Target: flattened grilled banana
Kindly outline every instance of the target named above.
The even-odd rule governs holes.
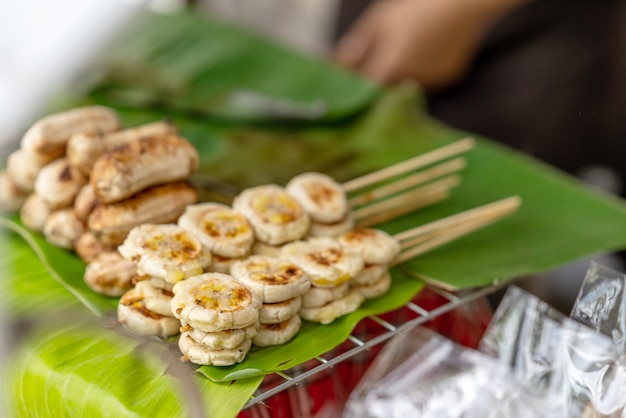
[[[179,349],[183,355],[181,360],[185,361],[189,361],[195,364],[202,365],[227,366],[239,363],[244,360],[251,346],[251,339],[247,338],[238,346],[232,349],[223,349],[217,350],[208,348],[195,341],[187,332],[181,334],[179,341]]]
[[[309,215],[313,221],[321,223],[334,223],[341,220],[349,210],[345,192],[340,184],[331,177],[322,173],[310,172],[298,175],[292,178],[286,186],[286,190],[291,196],[295,198]]]
[[[151,186],[185,179],[198,168],[199,158],[196,150],[186,139],[173,135],[168,136],[150,137],[128,143],[103,154],[96,160],[91,173],[90,182],[96,195],[101,202],[108,203],[117,202]]]
[[[43,232],[47,241],[56,246],[67,249],[74,250],[75,243],[84,231],[83,223],[78,219],[74,213],[72,208],[67,208],[58,210],[50,214],[45,223]]]
[[[284,246],[281,253],[281,257],[297,265],[305,271],[314,286],[323,287],[331,287],[336,286],[351,279],[361,272],[364,266],[362,258],[356,253],[343,248],[336,240],[328,237],[317,237],[304,241],[297,241]]]
[[[94,165],[98,157],[105,152],[127,143],[145,138],[172,134],[176,134],[178,130],[174,124],[164,121],[160,121],[105,134],[92,134],[78,133],[69,138],[67,145],[67,156],[71,164],[79,169],[84,175],[88,176],[91,172]]]
[[[125,259],[116,251],[109,251],[100,254],[89,263],[87,264],[84,276],[85,283],[93,290],[98,293],[108,296],[115,297],[119,297],[132,288],[132,278],[137,274],[135,265],[131,262]]]
[[[354,218],[352,212],[348,211],[344,218],[334,223],[328,223],[312,222],[309,231],[309,237],[337,237],[353,229],[355,224]]]
[[[107,247],[102,245],[96,238],[93,234],[87,231],[80,235],[76,241],[74,250],[85,263],[89,263],[91,262],[102,253],[114,251],[116,249],[113,247]]]
[[[238,281],[259,295],[262,299],[264,303],[273,303],[280,302],[300,296],[309,290],[310,282],[308,277],[303,270],[294,263],[273,257],[254,255],[246,259],[233,264],[231,271],[231,275]]]
[[[202,203],[188,206],[178,221],[179,226],[192,232],[198,237],[204,246],[210,250],[212,254],[227,258],[242,257],[249,253],[254,239],[254,231],[245,216],[226,205],[215,203]]]
[[[162,279],[157,277],[153,277],[148,275],[139,275],[134,277],[133,277],[131,281],[134,286],[143,281],[148,282],[150,286],[154,287],[154,288],[166,290],[173,293],[172,291],[174,285],[171,283],[169,283]]]
[[[388,266],[381,264],[373,264],[369,265],[366,265],[362,271],[350,281],[350,284],[356,286],[368,286],[373,284],[379,281],[382,277],[382,276],[388,272]]]
[[[18,149],[9,155],[7,159],[7,172],[16,185],[21,189],[25,191],[33,191],[35,186],[35,182],[39,173],[43,167],[50,163],[52,160],[47,158],[43,158],[36,154],[23,149]]]
[[[360,254],[366,264],[390,264],[398,255],[400,251],[400,244],[391,236],[382,230],[366,228],[357,228],[340,236],[338,240],[341,245]]]
[[[271,245],[277,245],[303,238],[307,233],[310,222],[309,217],[299,204],[282,188],[276,185],[270,184],[247,189],[234,198],[233,208],[248,218],[254,230],[257,239]]]
[[[302,307],[309,308],[321,307],[329,303],[342,298],[347,295],[350,287],[348,281],[333,287],[322,288],[324,287],[311,286],[310,290],[305,293],[302,297]]]
[[[233,329],[216,332],[204,332],[188,326],[186,327],[182,320],[183,326],[181,330],[189,328],[188,331],[180,331],[183,332],[188,332],[188,335],[199,344],[207,348],[215,350],[224,349],[233,349],[242,344],[247,339],[253,338],[258,333],[259,324],[257,323],[244,328]]]
[[[373,283],[369,285],[361,285],[353,286],[353,288],[359,291],[363,295],[365,299],[370,299],[378,297],[384,295],[388,291],[390,287],[392,282],[391,275],[387,272],[385,272],[378,281]]]
[[[171,309],[171,302],[173,295],[172,291],[152,286],[149,281],[140,281],[135,285],[135,289],[144,297],[144,306],[149,310],[164,316],[173,316]]]
[[[47,220],[54,210],[50,204],[37,194],[33,193],[25,201],[20,211],[20,216],[23,223],[26,226],[30,229],[37,232],[43,232]]]
[[[71,166],[66,158],[61,158],[52,162],[41,169],[35,183],[35,192],[50,204],[53,208],[58,209],[70,206],[73,204],[74,199],[87,180],[80,172]]]
[[[301,320],[299,315],[295,315],[283,322],[274,324],[262,324],[259,329],[257,335],[252,340],[253,344],[259,346],[270,346],[284,344],[291,340],[297,333],[300,329],[301,325]]]
[[[211,261],[211,254],[205,250],[200,242],[194,235],[174,224],[143,224],[132,229],[118,250],[123,257],[136,263],[139,273],[161,278],[170,283],[175,283],[186,278],[201,274]]]
[[[20,189],[10,177],[7,172],[3,170],[4,171],[0,171],[0,212],[18,212],[24,204],[29,194],[30,193]]]
[[[120,129],[121,125],[116,112],[112,109],[101,106],[88,106],[74,109],[64,112],[51,115],[44,118],[35,123],[25,134],[21,142],[21,147],[50,160],[64,156],[68,139],[73,135],[80,132],[90,135],[94,134],[111,132]]]
[[[259,312],[262,302],[258,295],[234,280],[231,276],[218,273],[206,273],[177,283],[173,288],[174,296],[172,303],[172,310],[175,316],[184,321],[194,328],[208,332],[214,332],[237,328],[244,328],[258,322]]]
[[[285,321],[297,314],[302,304],[302,298],[298,296],[296,297],[282,302],[270,303],[264,303],[261,308],[259,315],[259,320],[260,324],[277,324]]]
[[[321,307],[311,308],[301,308],[299,314],[302,318],[306,320],[323,324],[331,324],[335,319],[353,312],[357,310],[363,302],[364,298],[358,290],[352,288],[346,296]]]
[[[198,202],[198,192],[186,182],[178,182],[160,186],[156,186],[139,193],[132,197],[123,201],[111,204],[100,204],[93,210],[88,219],[88,228],[104,246],[116,246],[122,243],[130,230],[135,226],[147,223],[157,224],[175,222],[184,211],[186,206]]]
[[[77,218],[84,222],[86,222],[90,214],[97,205],[98,201],[96,196],[91,185],[87,183],[80,190],[76,196],[73,204],[74,208]]]
[[[154,336],[169,337],[179,333],[180,323],[176,318],[160,315],[148,310],[143,303],[143,297],[134,289],[129,289],[120,299],[117,310],[118,318],[118,322],[131,332],[140,336]]]

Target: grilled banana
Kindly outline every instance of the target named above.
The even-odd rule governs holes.
[[[52,161],[51,159],[43,158],[36,154],[23,149],[18,149],[9,155],[7,159],[7,167],[6,169],[10,177],[19,188],[25,191],[33,191],[35,186],[35,182],[41,169]]]
[[[346,248],[356,252],[360,254],[366,264],[390,264],[398,255],[400,251],[400,244],[391,236],[382,230],[366,228],[357,228],[338,237],[339,243]]]
[[[71,166],[66,158],[61,158],[54,161],[42,168],[37,177],[35,184],[35,192],[50,204],[53,208],[58,209],[70,206],[73,204],[74,199],[87,180],[80,172]]]
[[[361,285],[353,286],[353,289],[357,290],[362,294],[365,299],[370,299],[378,297],[384,295],[389,289],[392,283],[391,276],[388,272],[385,272],[378,281],[373,283],[369,285]]]
[[[101,202],[108,203],[117,202],[151,186],[185,179],[198,168],[199,158],[196,150],[187,140],[175,135],[168,136],[150,137],[128,143],[103,154],[96,160],[91,173],[90,182],[96,195]]]
[[[175,222],[184,211],[186,206],[197,202],[198,194],[196,190],[184,181],[160,186],[156,186],[143,191],[132,197],[123,201],[111,204],[99,204],[88,217],[88,228],[104,246],[115,246],[122,243],[130,230],[135,226],[147,223],[154,223],[152,224]]]
[[[96,238],[93,234],[88,231],[85,231],[80,235],[76,241],[74,250],[85,263],[89,263],[91,262],[102,253],[114,251],[116,249],[113,247],[107,247],[102,245]]]
[[[116,251],[109,251],[100,254],[87,264],[84,276],[84,281],[90,288],[96,292],[107,296],[118,297],[122,295],[133,287],[132,282],[132,278],[137,274],[135,265],[131,262],[125,259]]]
[[[357,289],[352,289],[342,298],[334,301],[321,307],[307,308],[300,308],[299,315],[306,320],[323,324],[330,324],[336,319],[340,317],[356,311],[360,306],[364,300],[363,296]]]
[[[350,287],[348,281],[333,287],[323,287],[311,286],[310,290],[302,295],[302,308],[311,308],[320,307],[334,301],[342,298],[347,295]]]
[[[173,316],[171,309],[171,302],[173,295],[173,291],[152,286],[149,281],[140,281],[135,285],[135,289],[144,297],[144,306],[151,311],[166,316]]]
[[[131,332],[140,336],[157,336],[166,337],[178,334],[180,326],[180,322],[176,318],[160,315],[149,310],[143,305],[143,297],[134,289],[129,289],[120,299],[117,311],[119,323]]]
[[[339,221],[344,218],[349,209],[345,193],[341,185],[331,177],[321,173],[313,172],[298,175],[292,178],[286,186],[286,190],[304,209],[308,213],[312,220],[321,223],[334,223]]]
[[[277,324],[285,321],[297,314],[302,304],[302,298],[299,296],[282,302],[270,303],[264,303],[260,309],[259,318],[260,324]]]
[[[21,142],[22,148],[49,160],[64,156],[68,139],[73,135],[77,133],[94,134],[111,132],[120,129],[121,125],[118,116],[114,110],[101,106],[89,106],[74,109],[64,112],[51,115],[44,118],[35,123],[25,134]]]
[[[74,211],[76,214],[77,218],[84,222],[86,222],[90,214],[97,205],[98,201],[92,188],[90,184],[85,184],[76,195],[73,206],[74,206]]]
[[[50,204],[37,194],[33,193],[25,201],[20,211],[20,217],[24,225],[30,229],[37,232],[43,232],[47,220],[54,210]]]
[[[0,212],[17,212],[22,208],[29,194],[29,193],[19,188],[11,178],[6,171],[0,171]]]
[[[383,264],[372,264],[368,265],[365,265],[364,269],[356,276],[350,281],[350,284],[356,286],[368,286],[373,284],[379,281],[384,274],[388,271],[388,266]]]
[[[174,224],[142,224],[132,229],[118,250],[123,257],[136,263],[139,273],[161,278],[170,283],[174,283],[189,277],[201,274],[211,261],[211,254],[205,250],[199,240],[189,232]]]
[[[310,284],[308,277],[303,270],[295,264],[278,258],[258,255],[253,255],[246,259],[236,262],[231,269],[231,275],[238,281],[259,295],[262,299],[264,303],[273,303],[285,301],[294,298],[303,294],[309,290]]]
[[[359,255],[344,248],[334,239],[327,237],[318,237],[303,241],[297,241],[284,246],[281,253],[281,257],[300,267],[308,276],[312,284],[319,287],[333,287],[349,280],[359,274],[364,267],[363,260]]]
[[[291,340],[297,333],[300,329],[301,325],[301,320],[299,315],[295,315],[290,318],[280,323],[272,324],[261,324],[256,336],[252,338],[253,344],[259,346],[270,346],[284,344]]]
[[[84,229],[83,223],[79,220],[77,218],[72,208],[67,208],[54,211],[47,219],[44,226],[43,233],[47,241],[54,245],[59,247],[73,250],[76,242],[83,233]]]
[[[184,214],[179,218],[178,223],[181,227],[190,231],[198,237],[204,246],[210,250],[212,254],[227,258],[242,257],[249,253],[254,239],[254,232],[250,224],[244,215],[230,208],[229,206],[217,203],[201,203],[187,207]]]
[[[277,245],[303,238],[308,230],[310,222],[308,215],[296,201],[280,187],[276,185],[264,185],[245,190],[233,199],[233,208],[246,216],[252,225],[257,239],[271,245]]]
[[[253,338],[258,333],[259,324],[257,323],[244,328],[233,329],[216,332],[204,332],[188,326],[182,321],[180,322],[184,325],[181,328],[181,332],[187,332],[190,337],[199,344],[207,348],[215,350],[224,349],[233,349],[242,344],[244,340]]]
[[[311,222],[311,225],[308,233],[309,237],[337,237],[353,229],[355,224],[354,218],[352,212],[348,211],[342,219],[336,222],[332,223]]]
[[[176,134],[178,130],[174,124],[164,121],[159,121],[153,123],[147,124],[124,130],[103,134],[93,133],[95,134],[78,133],[69,138],[67,145],[67,156],[71,164],[79,169],[84,175],[88,176],[91,172],[94,165],[98,157],[105,152],[127,143],[145,138],[172,134]]]
[[[218,273],[206,273],[179,282],[173,287],[174,296],[172,302],[172,311],[177,318],[184,321],[194,328],[208,332],[214,332],[237,328],[244,328],[258,322],[259,312],[262,302],[258,295],[234,280],[231,276]]]
[[[205,347],[193,339],[187,332],[183,332],[179,339],[179,349],[183,355],[181,360],[185,361],[189,361],[195,364],[202,365],[226,366],[238,363],[244,360],[251,346],[251,339],[247,338],[237,347],[230,349],[213,349]]]

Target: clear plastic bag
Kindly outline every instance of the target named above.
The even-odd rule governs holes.
[[[450,417],[477,418],[532,417],[543,416],[529,395],[521,391],[505,366],[477,351],[456,344],[424,328],[414,328],[398,335],[387,344],[368,371],[347,402],[344,417],[418,417],[433,418]]]

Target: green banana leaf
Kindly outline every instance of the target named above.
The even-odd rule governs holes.
[[[316,169],[344,181],[466,136],[423,115],[419,92],[410,85],[383,92],[320,61],[304,58],[250,35],[191,15],[146,18],[111,57],[103,79],[91,92],[71,104],[98,103],[116,107],[127,127],[166,117],[172,119],[198,148],[203,163],[194,181],[207,188],[202,198],[227,201],[241,188],[271,182],[283,184],[295,174]],[[229,367],[200,367],[193,378],[206,410],[217,416],[233,416],[259,385],[263,373],[290,368],[339,345],[363,316],[387,311],[403,304],[422,288],[422,278],[452,289],[480,287],[541,272],[589,254],[626,248],[626,207],[621,200],[590,191],[571,178],[521,154],[479,137],[477,147],[466,155],[469,162],[461,184],[446,201],[379,226],[394,233],[514,194],[523,197],[522,209],[509,218],[394,268],[391,293],[366,304],[358,311],[327,326],[305,323],[297,338],[280,347],[254,348],[241,364]],[[70,411],[84,403],[96,417],[104,414],[93,406],[114,398],[121,411],[162,376],[164,366],[150,362],[138,372],[141,386],[128,395],[110,382],[120,379],[137,354],[120,335],[64,326],[58,331],[43,331],[32,340],[28,339],[18,352],[8,388],[15,399],[28,398],[24,404],[37,409],[49,402],[50,412]],[[82,282],[83,265],[76,256],[51,247],[40,237],[24,229],[15,218],[0,218],[3,229],[1,265],[5,273],[2,288],[10,288],[9,307],[24,315],[51,311],[63,305],[89,310],[105,320],[114,308],[117,300],[93,294]],[[187,404],[166,378],[162,402],[160,389],[142,405],[142,412],[157,412],[156,404],[175,417]],[[79,381],[88,388],[66,387],[67,404],[58,398],[44,399],[42,384],[55,378]],[[115,365],[102,371],[93,368],[101,357],[111,359]],[[325,106],[323,114],[315,113],[320,97]],[[234,101],[242,90],[248,103]],[[85,352],[84,359],[71,355]],[[172,344],[155,345],[164,350]],[[233,398],[233,404],[218,401]]]

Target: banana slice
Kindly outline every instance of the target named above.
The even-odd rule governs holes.
[[[233,208],[248,218],[254,230],[257,239],[272,245],[277,245],[303,238],[307,233],[310,222],[309,217],[299,204],[282,188],[276,185],[270,184],[247,189],[234,198]]]
[[[135,285],[135,289],[144,297],[144,306],[151,311],[164,316],[173,316],[171,309],[171,301],[173,297],[173,292],[165,289],[152,286],[149,281],[140,281]]]
[[[175,318],[158,314],[148,310],[143,304],[143,297],[134,289],[129,289],[120,299],[117,310],[118,322],[131,332],[140,336],[155,336],[168,337],[178,334],[180,326],[180,322]]]
[[[48,158],[43,158],[39,155],[23,149],[18,149],[10,154],[7,159],[7,166],[6,170],[13,181],[19,188],[25,191],[34,191],[35,183],[38,175],[42,168],[51,162],[52,160]]]
[[[114,247],[107,247],[102,245],[91,232],[86,231],[81,234],[76,241],[74,249],[79,256],[86,264],[91,262],[102,253],[116,251]]]
[[[176,134],[177,130],[176,126],[166,121],[158,121],[128,129],[104,134],[86,134],[81,132],[70,137],[67,143],[67,155],[72,165],[76,167],[85,175],[89,175],[98,157],[105,152],[117,147],[128,143],[134,141],[149,137]]]
[[[121,125],[117,113],[112,109],[101,106],[87,106],[47,116],[34,124],[25,134],[21,141],[22,148],[49,160],[65,155],[67,141],[73,135],[80,132],[90,135],[94,134],[111,132],[120,129]]]
[[[226,257],[222,257],[218,255],[212,255],[212,261],[211,266],[206,270],[208,271],[226,274],[230,274],[233,265],[239,261],[247,259],[247,256],[242,257],[230,258]]]
[[[184,321],[194,328],[208,332],[214,332],[237,328],[244,328],[258,322],[259,313],[262,303],[260,297],[236,281],[229,275],[218,273],[206,273],[177,283],[173,288],[174,296],[172,303],[172,310],[175,316]]]
[[[75,243],[85,230],[82,222],[78,220],[72,208],[58,210],[49,215],[45,223],[43,233],[47,241],[58,247],[72,250],[74,249]]]
[[[166,290],[173,294],[173,284],[169,283],[162,279],[157,277],[153,277],[148,275],[138,275],[133,277],[131,281],[134,287],[139,283],[144,281],[154,288]]]
[[[384,295],[389,289],[392,282],[391,275],[387,272],[382,275],[378,281],[372,284],[368,285],[362,285],[352,286],[352,288],[358,290],[362,294],[365,299],[370,299],[378,297]]]
[[[88,264],[85,269],[84,280],[89,287],[96,292],[108,296],[115,297],[119,297],[132,288],[132,279],[136,274],[136,268],[133,263],[125,259],[116,251],[110,251],[101,254]]]
[[[21,209],[30,193],[21,189],[20,189],[5,170],[0,172],[0,211],[5,212],[17,212]]]
[[[337,237],[353,229],[355,224],[353,215],[349,210],[348,213],[340,220],[334,223],[329,223],[311,222],[310,228],[308,233],[309,237]]]
[[[287,320],[291,317],[297,314],[302,304],[302,298],[298,296],[296,297],[282,302],[270,303],[264,303],[261,308],[259,314],[259,320],[260,324],[275,324],[283,322]]]
[[[365,265],[364,269],[356,276],[350,281],[350,284],[356,286],[368,286],[373,284],[379,281],[382,277],[388,270],[388,266],[380,264],[372,264],[368,265]]]
[[[245,286],[252,290],[260,296],[264,303],[274,303],[283,301],[294,298],[305,293],[310,288],[310,281],[304,271],[294,263],[283,260],[273,257],[254,255],[233,265],[231,269],[231,273],[234,278]]]
[[[218,332],[204,332],[186,325],[183,321],[180,322],[184,325],[181,328],[181,332],[187,332],[192,339],[199,344],[209,349],[215,350],[224,349],[234,349],[242,344],[247,339],[253,338],[257,334],[259,327],[258,322],[245,328],[231,329]]]
[[[341,185],[331,177],[322,173],[311,172],[298,175],[292,178],[284,189],[301,205],[311,218],[314,221],[321,223],[334,223],[340,221],[349,210],[346,195]]]
[[[74,201],[73,207],[77,218],[84,222],[87,221],[90,214],[94,210],[98,203],[97,197],[96,196],[91,185],[87,183],[80,190],[77,194]]]
[[[143,191],[132,197],[123,201],[112,204],[99,204],[88,217],[88,228],[103,245],[112,246],[120,245],[133,227],[148,223],[158,224],[163,223],[175,222],[184,211],[186,206],[198,202],[198,192],[186,182],[178,182],[160,186],[156,186]]]
[[[307,308],[300,308],[299,315],[306,320],[323,324],[330,324],[336,319],[340,317],[356,311],[360,306],[364,300],[363,296],[357,289],[351,289],[346,296],[321,307]]]
[[[96,195],[101,202],[108,203],[117,202],[151,186],[185,179],[198,168],[199,158],[196,150],[188,141],[181,137],[173,135],[168,136],[150,137],[128,143],[103,154],[97,159],[91,172],[90,182]]]
[[[310,290],[305,293],[302,297],[302,307],[307,308],[314,308],[323,306],[334,301],[342,298],[348,294],[349,290],[349,282],[344,282],[337,286],[325,288],[326,287],[321,287],[311,286]]]
[[[366,264],[390,264],[398,255],[400,251],[400,244],[391,236],[382,230],[366,228],[357,228],[340,236],[338,240],[341,245],[360,254]]]
[[[256,240],[252,246],[252,254],[259,255],[274,257],[279,257],[282,250],[284,244],[278,245],[272,245]]]
[[[24,225],[30,229],[37,232],[43,232],[47,220],[54,210],[50,204],[37,194],[33,192],[26,200],[20,211],[20,217]]]
[[[179,226],[192,232],[199,238],[203,245],[216,255],[229,258],[244,256],[249,253],[254,239],[254,232],[251,225],[243,214],[237,212],[228,206],[217,203],[203,203],[188,206],[178,221]]]
[[[210,265],[211,259],[210,253],[203,248],[201,243],[194,235],[174,224],[143,224],[132,229],[118,250],[123,257],[136,263],[139,273],[161,278],[170,283],[175,283],[186,278],[201,274],[206,267]]]
[[[362,270],[364,265],[362,259],[359,255],[344,248],[339,244],[337,240],[327,237],[315,237],[305,241],[297,241],[284,246],[281,253],[281,257],[297,265],[305,271],[314,286],[323,287],[331,287],[336,286],[353,278]]]
[[[193,339],[187,332],[181,334],[179,341],[179,349],[183,355],[181,360],[188,361],[195,364],[202,365],[227,366],[239,363],[244,360],[251,346],[251,339],[247,338],[239,345],[232,349],[222,349],[216,350],[205,347]]]
[[[261,324],[261,325],[256,336],[252,338],[253,344],[257,346],[270,346],[284,344],[291,340],[297,333],[300,329],[301,325],[301,320],[299,315],[295,315],[290,318],[280,323],[272,324]]]
[[[67,207],[73,204],[74,199],[87,180],[80,172],[71,166],[66,158],[60,158],[50,163],[41,169],[37,177],[35,184],[35,192],[50,204],[53,208],[57,209]]]

